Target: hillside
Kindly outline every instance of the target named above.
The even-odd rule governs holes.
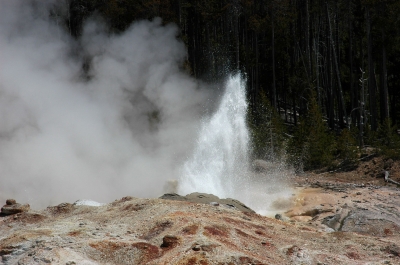
[[[1,264],[202,264],[400,264],[400,189],[394,185],[386,183],[382,177],[373,175],[384,162],[378,157],[360,165],[357,170],[351,172],[318,174],[310,173],[292,179],[296,193],[289,210],[276,218],[262,216],[244,208],[236,201],[224,201],[210,195],[198,194],[186,197],[185,201],[124,197],[102,206],[87,206],[88,202],[72,204],[65,203],[38,211],[30,211],[12,215],[1,215],[0,220],[0,246]],[[207,196],[215,201],[211,203],[196,203],[192,201],[205,201]],[[395,161],[391,166],[392,171],[398,167]]]

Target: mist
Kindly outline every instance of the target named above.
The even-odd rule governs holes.
[[[178,28],[173,25],[163,26],[160,19],[136,22],[121,35],[110,34],[100,18],[92,18],[84,24],[82,36],[78,39],[72,38],[66,29],[49,16],[49,9],[56,7],[62,11],[61,3],[54,1],[0,0],[0,201],[11,198],[23,203],[30,203],[33,208],[40,208],[64,202],[73,202],[79,199],[90,199],[102,202],[109,202],[124,196],[153,197],[161,195],[166,181],[177,178],[179,168],[192,150],[206,105],[216,96],[215,92],[183,71],[182,66],[187,56],[184,44],[177,38]]]

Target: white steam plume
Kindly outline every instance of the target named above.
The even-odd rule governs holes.
[[[178,167],[190,152],[204,105],[211,93],[181,71],[179,67],[185,59],[186,55],[184,44],[176,39],[177,27],[172,25],[162,26],[159,19],[135,23],[121,35],[107,35],[102,24],[92,20],[84,25],[83,36],[77,41],[70,37],[49,15],[49,9],[57,5],[58,1],[0,0],[0,200],[4,202],[5,198],[14,198],[23,203],[28,202],[36,208],[86,198],[106,202],[127,195],[150,197],[160,195],[166,180],[177,176]],[[90,61],[90,69],[83,75],[82,65]]]

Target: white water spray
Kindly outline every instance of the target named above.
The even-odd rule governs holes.
[[[291,200],[292,192],[284,182],[292,172],[285,168],[284,162],[265,162],[269,171],[262,173],[252,172],[249,167],[250,136],[246,123],[247,103],[246,98],[245,81],[237,74],[228,78],[225,87],[225,91],[217,111],[209,118],[203,121],[194,152],[184,164],[179,182],[178,194],[186,194],[195,192],[210,193],[225,198],[229,197],[240,200],[257,212],[264,215],[273,215],[277,212],[280,212],[286,208]]]
[[[218,109],[214,115],[203,122],[195,150],[191,157],[184,163],[182,176],[179,182],[179,193],[185,193],[198,192],[211,193],[220,197],[234,197],[249,183],[246,179],[248,166],[249,133],[246,124],[246,117],[247,107],[245,87],[245,81],[237,74],[228,78],[225,87],[225,91]]]

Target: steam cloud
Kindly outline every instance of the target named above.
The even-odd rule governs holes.
[[[175,38],[179,30],[173,25],[162,26],[160,20],[136,22],[122,35],[106,35],[105,25],[93,19],[84,25],[83,36],[75,41],[49,14],[49,10],[57,5],[62,5],[62,1],[0,0],[0,200],[14,198],[22,202],[28,202],[36,208],[84,198],[105,202],[127,195],[142,197],[151,197],[160,195],[166,180],[177,177],[179,166],[191,151],[204,107],[212,93],[180,70],[186,55],[184,44]],[[90,65],[84,72],[82,65]],[[57,10],[62,11],[61,6],[57,6]]]

